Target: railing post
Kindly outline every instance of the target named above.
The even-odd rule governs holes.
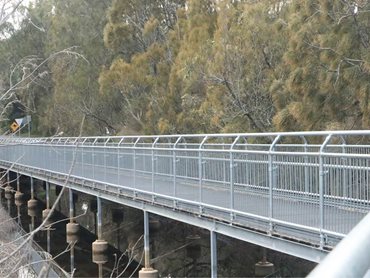
[[[66,172],[67,170],[67,158],[66,151],[67,153],[66,140],[63,145],[63,171]]]
[[[230,178],[230,217],[231,221],[233,221],[235,216],[233,212],[234,208],[234,200],[235,202],[234,193],[234,167],[235,167],[234,163],[234,159],[233,150],[240,138],[240,136],[237,136],[233,142],[230,148],[230,163],[229,168],[230,174],[229,172]]]
[[[82,177],[88,178],[88,174],[85,174],[85,172],[84,167],[85,169],[84,157],[85,153],[84,152],[84,145],[87,139],[86,137],[81,143],[81,145],[79,145],[79,146],[81,150],[81,161]]]
[[[268,160],[269,183],[269,214],[268,212],[269,220],[269,232],[272,233],[273,231],[273,225],[272,221],[273,215],[273,196],[274,180],[274,176],[273,159],[273,153],[271,153],[275,150],[275,146],[280,139],[280,135],[277,135],[273,141],[269,149]]]
[[[84,155],[83,146],[79,146],[79,147],[81,151],[81,176],[84,177],[85,177],[84,172],[85,174],[84,167]]]
[[[304,189],[306,193],[309,193],[310,189],[309,188],[309,179],[308,162],[308,156],[306,155],[304,157]],[[304,152],[307,153],[308,149],[307,147],[307,143],[308,143],[305,137],[303,136],[301,136],[302,139],[304,143]]]
[[[117,185],[120,185],[120,161],[121,157],[120,152],[120,146],[124,139],[125,138],[121,138],[121,139],[118,144],[117,149]]]
[[[333,134],[329,134],[325,139],[323,143],[320,148],[319,157],[319,212],[320,224],[319,228],[320,232],[320,246],[321,250],[324,247],[325,241],[323,230],[325,226],[324,211],[324,175],[325,175],[323,163],[323,157],[322,155],[326,146],[329,142]]]
[[[352,194],[349,192],[350,190],[347,191],[347,186],[349,186],[348,182],[347,181],[347,170],[345,166],[346,166],[348,159],[349,158],[343,157],[341,158],[343,167],[342,176],[342,187],[343,185],[342,191],[343,197],[352,197]],[[346,142],[342,135],[341,137],[342,143],[342,153],[346,153]]]
[[[93,178],[95,181],[95,145],[97,141],[97,138],[93,141],[92,146],[92,168]]]
[[[203,177],[203,168],[202,153],[201,149],[202,149],[204,144],[208,138],[208,136],[205,136],[199,146],[199,155],[198,159],[199,183],[199,206],[200,214],[204,213],[203,212],[203,205],[202,207],[203,199]]]
[[[133,178],[134,179],[133,184],[134,182],[133,187],[136,188],[136,147],[138,143],[141,138],[139,137],[138,137],[134,144],[134,146],[133,153],[134,151],[133,160],[133,169],[134,173]]]
[[[157,142],[158,142],[159,138],[158,136],[154,141],[151,147],[152,149],[151,153],[152,167],[152,175],[151,179],[152,187],[152,191],[153,195],[155,192],[155,164],[156,158],[154,149]],[[154,200],[154,195],[153,196],[152,194],[153,202]]]
[[[104,144],[104,151],[103,155],[104,163],[104,180],[106,183],[107,179],[107,156],[108,156],[106,152],[107,148],[106,149],[107,143],[108,143],[110,139],[107,139]]]
[[[176,197],[177,194],[176,189],[176,178],[177,172],[176,167],[177,161],[176,154],[176,150],[178,143],[182,140],[182,136],[180,136],[176,141],[173,147],[173,197]],[[174,207],[176,207],[176,201],[174,201]]]

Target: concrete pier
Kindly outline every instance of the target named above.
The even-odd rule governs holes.
[[[139,278],[157,278],[158,276],[158,271],[154,269],[150,266],[150,255],[149,226],[149,215],[147,211],[144,211],[144,257],[145,261],[144,262],[144,266],[139,272]]]
[[[50,194],[50,186],[49,182],[46,182],[46,210],[45,208],[42,212],[42,217],[44,221],[48,215],[51,214],[49,194]],[[52,215],[50,215],[49,218],[48,224],[50,225],[52,222]]]
[[[5,193],[4,195],[7,200],[11,200],[13,197],[13,191],[14,191],[12,187],[9,185],[8,184],[5,188]]]
[[[267,261],[266,248],[263,248],[262,251],[263,255],[262,256],[262,260],[255,264],[255,276],[258,277],[265,277],[272,274],[275,271],[274,264],[271,263]]]
[[[76,224],[74,217],[75,217],[74,212],[74,201],[72,189],[69,189],[69,216],[70,222],[66,224],[66,239],[67,243],[70,243],[77,242],[79,238],[79,234],[80,226],[77,222]]]
[[[34,197],[34,181],[33,177],[30,177],[30,183],[31,189],[30,191],[31,195],[31,199],[27,202],[27,206],[29,210],[32,210],[37,207],[38,203],[38,202]]]
[[[21,192],[20,185],[20,177],[19,173],[17,173],[17,177],[16,181],[17,185],[17,190],[14,197],[15,197],[15,201],[17,202],[17,200],[23,200],[24,193]]]
[[[103,269],[102,267],[108,260],[107,252],[108,248],[108,243],[106,240],[102,239],[102,209],[101,198],[97,196],[97,210],[96,215],[97,233],[98,239],[92,243],[92,261],[97,264],[98,264],[99,273],[99,277],[103,277]]]

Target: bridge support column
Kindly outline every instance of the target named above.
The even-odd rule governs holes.
[[[217,235],[215,231],[210,231],[210,239],[211,257],[211,277],[213,278],[217,278]]]
[[[67,243],[75,243],[79,238],[78,234],[79,232],[79,228],[80,228],[79,224],[75,222],[74,216],[74,207],[73,192],[71,188],[69,190],[69,215],[70,221],[66,226],[66,239]]]
[[[0,193],[0,203],[2,202],[3,192],[4,191],[5,193],[5,186],[6,182],[4,182],[4,178],[6,173],[5,171],[1,171],[0,174],[1,179],[0,180],[0,188],[1,186],[0,190],[1,188]]]
[[[46,182],[46,209],[43,210],[42,213],[43,220],[45,220],[47,216],[51,213],[50,206],[50,200],[49,196],[50,192],[49,193],[50,189],[50,185],[49,182]],[[50,216],[49,219],[48,224],[50,224],[52,222],[51,217],[53,216]]]
[[[273,273],[274,273],[274,264],[271,263],[267,261],[266,248],[263,248],[262,250],[263,254],[262,256],[262,260],[255,264],[255,276],[258,277],[265,277]]]
[[[21,227],[21,215],[20,208],[23,204],[23,198],[24,194],[21,192],[20,187],[20,176],[18,172],[17,174],[17,190],[15,194],[15,204],[17,208],[17,222]]]
[[[71,188],[69,190],[69,214],[70,222],[66,224],[66,242],[70,244],[71,244],[70,255],[70,269],[71,273],[73,273],[75,268],[74,263],[74,246],[79,239],[79,231],[80,227],[78,223],[75,222],[74,216],[74,203],[73,192]]]
[[[31,218],[31,229],[29,230],[33,231],[35,226],[35,218],[37,214],[38,210],[38,202],[35,198],[34,200],[34,180],[32,176],[30,177],[31,193],[31,199],[27,201],[28,214]]]
[[[11,206],[11,200],[13,196],[13,194],[12,194],[14,190],[13,189],[10,184],[10,175],[8,170],[6,177],[7,175],[7,186],[5,188],[5,193],[4,195],[7,200],[8,213],[9,212],[10,214]]]
[[[20,187],[20,176],[18,172],[17,173],[17,190],[15,194],[15,203],[17,207],[18,205],[18,207],[23,204],[23,199],[24,193],[21,192]]]
[[[5,188],[5,194],[4,194],[6,199],[9,200],[11,200],[13,196],[13,188],[8,184]]]
[[[31,198],[27,203],[28,210],[35,210],[35,207],[36,209],[38,203],[36,199],[34,197],[34,181],[32,175],[30,178],[31,193],[30,191],[31,195]]]
[[[144,264],[144,268],[142,268],[139,272],[139,278],[157,278],[158,276],[158,271],[154,269],[150,266],[150,252],[149,223],[149,215],[147,211],[144,211],[144,257],[145,259]]]
[[[98,239],[92,243],[92,259],[94,263],[98,264],[99,270],[99,277],[103,277],[102,266],[104,264],[108,261],[107,253],[108,247],[108,243],[106,240],[102,239],[102,209],[101,198],[97,196],[97,213],[96,217],[97,221],[96,220],[97,226],[97,233]]]
[[[72,243],[77,241],[78,239],[78,234],[80,230],[80,225],[77,223],[75,221],[74,216],[75,218],[74,211],[73,192],[71,188],[70,188],[68,192],[69,202],[69,223],[67,223],[66,228],[67,239],[67,243]]]

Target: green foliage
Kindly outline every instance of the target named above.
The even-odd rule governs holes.
[[[346,2],[322,1],[302,1],[291,6],[287,17],[288,27],[289,46],[284,56],[282,67],[285,72],[284,85],[273,88],[273,92],[277,109],[277,113],[274,119],[277,130],[301,130],[352,129],[369,128],[369,72],[366,68],[369,62],[369,19],[368,11],[370,4],[355,6]]]
[[[3,127],[7,127],[11,119],[29,114],[33,116],[35,134],[50,135],[60,131],[73,135],[80,134],[81,118],[85,118],[82,134],[174,133],[237,132],[282,130],[365,129],[370,128],[370,22],[368,1],[340,1],[318,0],[290,1],[268,0],[257,1],[169,0],[38,0],[27,10],[25,18],[19,28],[8,23],[1,26],[0,33],[12,35],[0,42],[0,89],[5,92],[14,82],[21,81],[21,85],[2,106],[1,118]],[[35,81],[23,80],[25,72],[33,70],[38,63],[54,53],[70,47],[80,53],[79,59],[71,55],[61,55],[49,60],[33,74]]]

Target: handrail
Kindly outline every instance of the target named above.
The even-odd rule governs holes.
[[[296,238],[314,245],[324,250],[334,247],[341,236],[333,238],[333,234],[345,235],[358,223],[369,210],[370,198],[368,192],[368,187],[370,168],[370,130],[351,131],[295,132],[287,133],[205,134],[100,137],[20,138],[0,137],[0,165],[38,169],[51,173],[65,173],[72,163],[72,154],[76,153],[76,159],[72,173],[72,177],[99,184],[115,186],[114,192],[129,188],[134,199],[142,195],[141,190],[151,197],[150,202],[170,206],[173,210],[196,208],[195,214],[214,218],[228,223],[261,230],[271,236],[277,235]],[[246,215],[250,216],[252,221],[245,219]],[[262,218],[268,219],[267,223]]]
[[[165,135],[141,135],[119,136],[89,136],[81,137],[81,139],[92,139],[96,138],[103,139],[119,139],[123,137],[128,138],[134,139],[139,138],[145,139],[166,138],[177,138],[180,136],[184,138],[203,138],[207,136],[209,138],[220,138],[229,137],[231,138],[239,136],[242,137],[270,137],[279,135],[283,137],[306,136],[326,136],[330,134],[333,136],[340,135],[348,136],[349,135],[355,136],[356,135],[370,135],[370,130],[344,130],[342,131],[314,131],[292,132],[278,132],[256,133],[231,133],[209,134],[187,134]],[[26,138],[24,137],[14,137],[0,136],[0,140],[3,139],[7,139],[13,141],[19,141]],[[50,137],[49,139],[55,138],[66,139],[77,138],[75,137]],[[34,138],[30,138],[35,140],[46,139],[42,137],[40,138],[36,137]]]
[[[324,277],[328,278],[349,277],[363,277],[370,268],[369,249],[370,251],[370,213],[368,213],[361,222],[356,225],[352,230],[318,266],[309,274],[308,278],[320,278]]]

